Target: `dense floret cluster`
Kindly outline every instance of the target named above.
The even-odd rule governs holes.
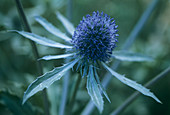
[[[81,57],[82,58],[86,59],[89,61],[97,61],[97,60],[105,62],[106,61],[111,57],[112,52],[116,45],[115,42],[117,42],[117,35],[118,37],[117,30],[118,32],[117,27],[119,27],[115,24],[115,20],[102,12],[100,14],[98,11],[93,13],[91,17],[89,14],[81,20],[79,25],[77,27],[72,38],[72,43],[75,49],[76,49],[77,55]]]

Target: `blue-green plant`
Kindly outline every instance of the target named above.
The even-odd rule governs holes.
[[[102,12],[101,13],[97,11],[90,15],[89,14],[81,20],[79,25],[75,29],[72,23],[68,21],[65,17],[58,12],[57,15],[58,18],[64,26],[69,34],[73,37],[71,38],[54,26],[41,16],[35,16],[35,20],[39,23],[48,31],[53,34],[58,38],[63,39],[67,44],[62,44],[45,37],[40,36],[34,33],[23,31],[19,31],[13,30],[26,38],[27,38],[37,43],[45,46],[57,48],[66,49],[66,53],[58,55],[51,55],[45,56],[39,59],[45,60],[49,60],[65,58],[70,58],[71,61],[67,63],[60,67],[57,67],[41,76],[40,76],[34,81],[30,84],[24,94],[23,100],[23,104],[32,96],[37,93],[37,92],[49,87],[52,83],[58,80],[70,69],[76,66],[74,70],[80,73],[83,78],[88,80],[86,85],[88,93],[92,100],[101,113],[103,110],[103,106],[104,100],[103,102],[102,92],[109,102],[111,102],[104,88],[100,82],[98,74],[98,71],[102,66],[115,77],[123,83],[137,90],[143,94],[151,97],[157,101],[157,102],[161,103],[161,101],[151,92],[146,88],[139,84],[112,70],[107,64],[113,59],[117,59],[123,61],[139,61],[137,62],[146,61],[150,61],[154,60],[150,57],[138,53],[134,53],[126,51],[114,51],[116,46],[116,42],[118,41],[118,35],[119,37],[117,26],[114,19],[107,15]]]

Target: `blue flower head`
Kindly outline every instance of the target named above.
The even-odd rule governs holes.
[[[80,23],[77,27],[72,37],[72,41],[71,41],[75,49],[76,49],[77,55],[84,59],[88,61],[92,61],[94,62],[99,60],[100,61],[104,61],[102,62],[108,61],[112,54],[112,52],[116,45],[117,39],[118,34],[116,34],[118,30],[117,29],[118,26],[115,24],[115,20],[102,12],[100,14],[97,10],[97,12],[93,12],[92,16],[88,15],[86,15],[86,19],[84,16],[83,18],[80,22]]]
[[[54,55],[45,56],[40,59],[49,60],[58,59],[72,57],[70,62],[60,67],[57,67],[50,71],[39,77],[33,82],[29,86],[24,94],[23,101],[24,104],[26,100],[39,91],[50,86],[54,82],[58,80],[70,69],[77,64],[77,69],[79,69],[82,76],[87,78],[87,90],[92,100],[97,107],[102,112],[104,103],[103,98],[101,92],[106,97],[109,102],[111,102],[105,90],[100,81],[100,77],[98,76],[98,72],[96,67],[95,67],[98,62],[109,72],[115,77],[123,83],[137,90],[143,94],[151,97],[157,101],[157,102],[161,103],[161,101],[151,92],[146,88],[139,84],[114,71],[104,63],[111,58],[118,59],[122,61],[151,61],[151,58],[143,55],[130,52],[126,51],[112,51],[116,46],[117,38],[118,40],[117,27],[119,27],[115,24],[115,20],[102,12],[100,14],[98,11],[91,14],[93,15],[88,15],[82,19],[76,29],[74,27],[66,18],[59,13],[56,15],[63,24],[67,30],[70,35],[71,33],[72,38],[69,37],[54,26],[45,19],[39,16],[35,18],[37,22],[41,24],[45,29],[59,38],[64,40],[69,44],[62,44],[57,42],[38,35],[37,34],[21,31],[14,31],[21,35],[39,44],[50,47],[65,49],[71,49],[68,51],[72,51],[72,53],[66,51],[66,54]]]

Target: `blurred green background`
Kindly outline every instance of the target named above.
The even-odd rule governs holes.
[[[35,61],[30,43],[27,39],[23,38],[17,34],[4,32],[6,30],[22,30],[22,24],[20,20],[14,0],[0,0],[0,32],[0,57],[0,115],[20,114],[35,115],[43,114],[43,108],[41,92],[30,98],[26,105],[22,106],[20,105],[22,98],[24,92],[28,86],[38,75]],[[34,16],[39,15],[44,17],[63,31],[65,31],[62,25],[56,17],[56,12],[59,11],[64,15],[69,17],[74,26],[78,25],[83,16],[90,14],[94,11],[102,11],[114,18],[119,26],[119,41],[115,50],[119,50],[137,22],[142,14],[153,0],[72,0],[71,9],[68,9],[68,0],[20,0],[23,4],[25,12],[32,30],[35,33],[62,42],[64,42],[50,34],[38,24],[34,21]],[[117,71],[122,74],[126,74],[126,76],[142,84],[144,84],[162,71],[170,65],[170,0],[160,0],[159,5],[157,5],[149,19],[144,26],[131,48],[130,51],[142,53],[153,57],[156,60],[152,62],[135,63],[125,62],[121,63]],[[133,102],[121,115],[170,115],[170,75],[166,75],[166,77],[151,87],[151,91],[155,93],[158,98],[164,103],[162,105],[152,99],[142,95]],[[112,79],[107,89],[107,91],[112,103],[110,103],[105,99],[103,115],[106,115],[110,113],[124,102],[134,91],[134,90],[124,85],[115,79]],[[48,96],[51,105],[50,110],[53,115],[59,111],[60,102],[62,91],[62,80],[61,80],[54,83],[48,90]],[[80,114],[90,99],[85,86],[85,79],[83,78],[81,86],[78,92],[74,109],[74,114]],[[64,50],[50,48],[39,45],[37,45],[41,57],[45,55],[54,54],[59,54],[64,52]],[[46,72],[53,69],[55,67],[63,64],[64,60],[55,60],[47,62],[42,61],[44,71]],[[72,72],[70,77],[69,86],[72,87],[77,75]],[[99,114],[96,108],[91,115]],[[102,74],[100,79],[103,79],[104,74]],[[68,93],[68,99],[70,94]]]

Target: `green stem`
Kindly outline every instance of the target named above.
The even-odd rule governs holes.
[[[113,115],[117,115],[121,113],[121,111],[122,113],[124,109],[125,110],[128,106],[129,105],[138,97],[141,93],[140,93],[138,91],[134,92],[128,99],[127,98],[125,102],[114,111],[110,114]],[[148,87],[149,87],[153,85],[168,74],[170,71],[170,65],[169,67],[155,77],[143,86]]]
[[[72,19],[72,13],[73,15],[72,11],[73,13],[72,7],[73,1],[71,0],[67,0],[67,10],[66,14],[67,12],[67,17],[70,22]]]
[[[81,80],[81,76],[79,75],[76,82],[75,87],[72,89],[74,89],[72,95],[70,99],[68,111],[68,114],[71,115],[72,113],[72,109],[73,109],[76,96],[78,90]]]
[[[19,15],[20,15],[20,18],[21,20],[25,31],[32,32],[27,20],[24,12],[22,4],[20,0],[15,0]],[[44,74],[43,73],[42,65],[40,61],[36,61],[39,59],[39,55],[36,45],[33,41],[30,41],[34,55],[35,58],[38,71],[38,74],[40,75]],[[49,115],[49,105],[48,107],[49,103],[48,105],[47,93],[45,89],[43,91],[43,98],[44,104],[45,114],[48,115]]]
[[[70,69],[65,76],[64,75],[63,84],[62,95],[60,105],[59,111],[59,115],[64,115],[65,113],[65,111],[67,99],[68,95],[67,97],[68,91],[68,87],[70,75]],[[67,0],[67,10],[66,11],[68,12],[66,12],[68,20],[71,21],[72,17],[72,0]],[[71,60],[69,59],[67,59],[66,58],[65,63],[67,63]]]

